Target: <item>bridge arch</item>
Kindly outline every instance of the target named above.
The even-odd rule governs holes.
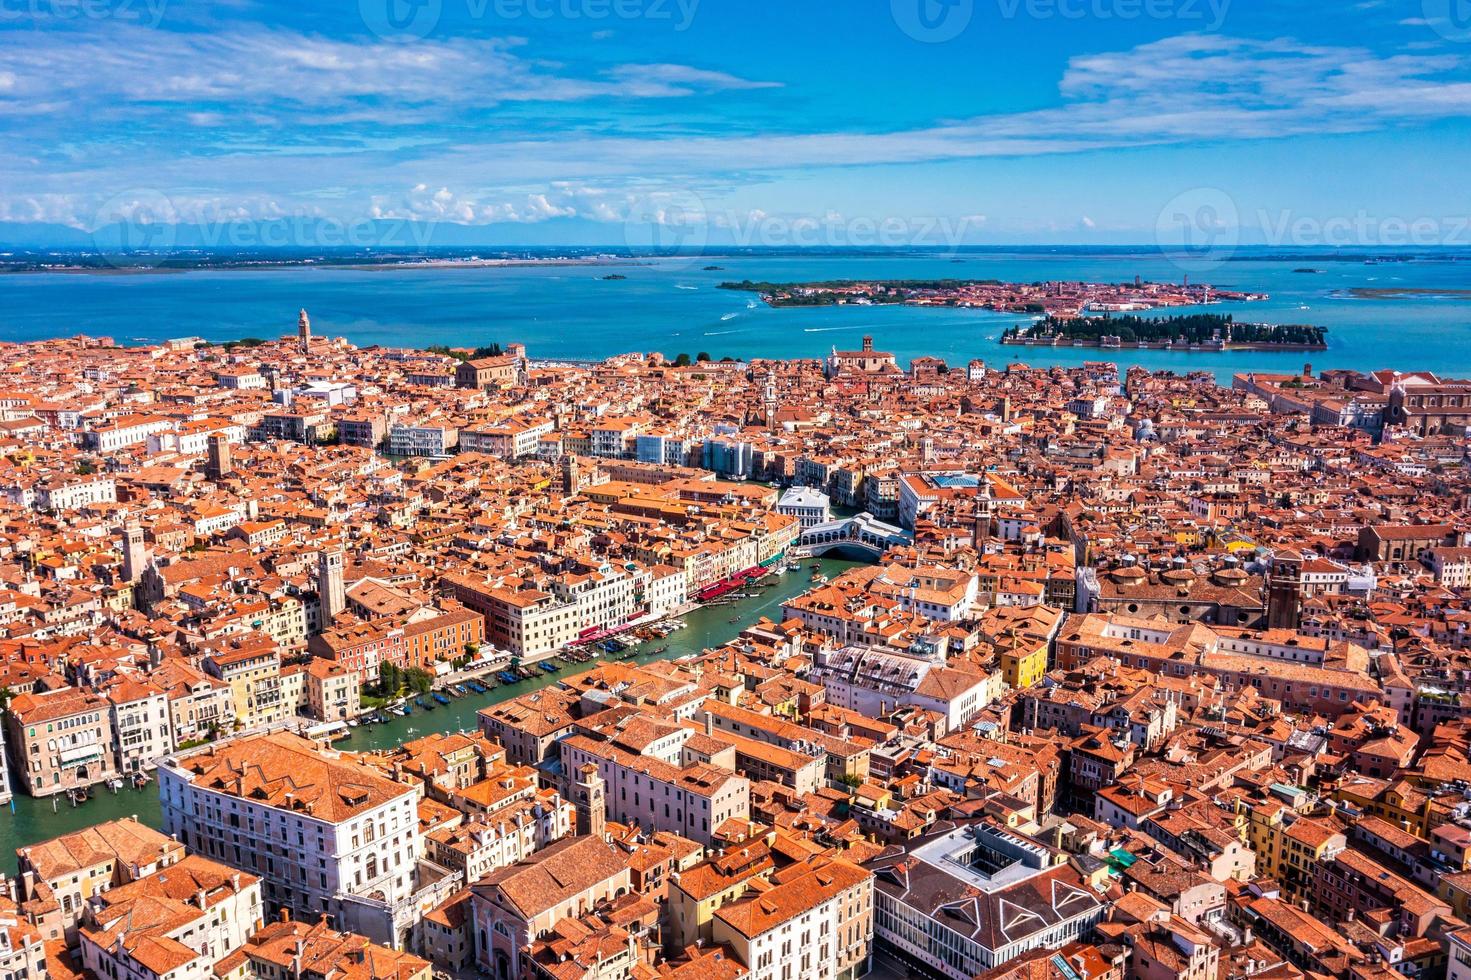
[[[862,560],[877,561],[891,547],[908,543],[909,539],[902,529],[879,521],[865,511],[853,517],[825,522],[809,528],[800,535],[799,543],[810,555],[817,556],[838,552],[856,555]]]
[[[835,541],[816,545],[809,546],[807,550],[812,557],[819,557],[837,554],[834,557],[848,557],[863,561],[876,562],[883,556],[885,549],[881,549],[860,541]]]

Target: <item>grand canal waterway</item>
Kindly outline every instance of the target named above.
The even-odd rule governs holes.
[[[74,808],[63,796],[53,799],[36,799],[17,792],[13,808],[0,806],[0,870],[13,874],[17,848],[112,819],[135,815],[150,826],[160,826],[161,818],[156,782],[143,789],[124,788],[115,793],[96,786],[92,800]],[[688,626],[648,647],[667,646],[667,651],[661,655],[643,654],[627,662],[647,663],[684,656],[725,643],[763,616],[777,620],[782,602],[809,589],[812,585],[805,561],[801,568],[787,573],[758,595],[726,605],[701,608],[681,617]],[[470,695],[428,712],[417,709],[411,715],[378,725],[355,728],[350,738],[337,743],[337,748],[362,751],[394,746],[431,732],[476,729],[476,712],[483,707],[556,683],[562,678],[590,669],[599,662],[592,661],[510,685],[498,687],[483,695]],[[823,572],[831,577],[858,563],[832,558],[822,560]]]

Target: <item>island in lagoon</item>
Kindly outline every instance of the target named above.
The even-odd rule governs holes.
[[[1167,307],[1206,305],[1224,302],[1246,302],[1267,299],[1267,294],[1223,289],[1201,283],[1150,283],[1137,277],[1131,282],[1115,284],[1074,281],[1045,281],[1029,283],[1010,283],[992,279],[878,280],[839,280],[787,283],[745,281],[720,283],[720,288],[758,293],[765,303],[773,307],[904,305],[979,309],[1024,314],[1079,316],[1088,313],[1135,312]]]
[[[1471,298],[1471,289],[1410,287],[1354,287],[1347,290],[1348,295],[1354,298],[1379,300],[1416,298],[1425,299],[1456,299],[1460,300]]]
[[[1239,322],[1229,315],[1209,314],[1191,314],[1156,318],[1129,315],[1121,316],[1048,317],[1031,324],[1012,326],[1004,332],[1000,343],[1011,345],[1157,349],[1183,351],[1303,351],[1326,350],[1326,327],[1302,324],[1274,324]]]

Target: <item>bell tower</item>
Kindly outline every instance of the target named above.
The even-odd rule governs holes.
[[[123,531],[123,577],[127,582],[135,584],[141,579],[147,562],[143,529],[138,524],[128,524]]]
[[[227,436],[223,433],[211,433],[207,438],[207,459],[206,472],[210,479],[218,482],[233,474],[233,469],[230,444]]]
[[[566,496],[574,496],[581,490],[580,465],[575,454],[568,453],[563,455],[561,463],[563,491]]]
[[[1300,626],[1304,591],[1302,578],[1304,561],[1303,556],[1295,551],[1285,550],[1272,556],[1267,573],[1267,628],[1295,630]]]
[[[298,324],[298,332],[299,344],[301,352],[305,354],[310,352],[311,340],[311,331],[310,320],[307,312],[304,308],[299,311]]]
[[[606,819],[605,784],[595,764],[587,763],[578,769],[577,778],[572,796],[576,815],[576,833],[580,836],[603,836]]]
[[[321,609],[321,625],[324,630],[330,628],[337,615],[344,611],[346,606],[344,572],[344,556],[341,550],[324,550],[319,553],[317,583]]]
[[[980,477],[980,481],[974,501],[974,509],[972,533],[972,545],[978,554],[984,554],[986,545],[990,538],[994,511],[994,502],[990,491],[989,482],[983,472]]]

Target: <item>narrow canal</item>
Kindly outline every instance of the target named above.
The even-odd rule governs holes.
[[[162,823],[156,783],[139,790],[128,787],[114,793],[101,786],[94,788],[94,798],[74,808],[63,796],[52,799],[36,799],[17,792],[12,805],[0,806],[0,871],[13,875],[16,867],[14,849],[112,819],[135,815],[141,821],[155,827]],[[645,663],[676,658],[723,644],[763,616],[778,620],[782,602],[813,587],[807,561],[755,596],[726,605],[701,608],[681,617],[687,626],[664,639],[644,644],[648,648],[669,647],[663,654],[642,654],[625,662]],[[415,708],[412,714],[383,724],[354,728],[350,737],[335,744],[338,749],[361,751],[391,747],[428,733],[476,729],[478,709],[557,683],[559,679],[590,669],[600,662],[595,660],[509,685],[500,686],[482,695],[472,694],[430,711]],[[830,578],[859,563],[843,559],[822,559],[822,572]]]

